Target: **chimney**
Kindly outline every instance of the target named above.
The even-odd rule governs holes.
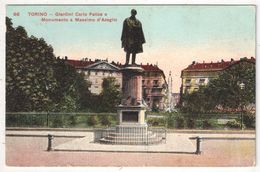
[[[193,65],[197,62],[193,61],[192,64]]]
[[[221,62],[223,63],[224,61],[222,58]]]
[[[235,61],[233,60],[235,59],[231,58],[231,62]]]
[[[68,58],[69,57],[65,56],[65,60],[68,60]]]

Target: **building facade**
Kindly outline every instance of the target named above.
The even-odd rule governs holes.
[[[122,74],[120,69],[124,66],[122,64],[113,62],[110,63],[106,60],[98,60],[92,61],[91,59],[75,60],[71,60],[67,59],[67,62],[76,68],[78,72],[83,72],[85,76],[85,80],[89,81],[91,84],[90,91],[94,94],[100,94],[102,90],[102,85],[103,79],[108,77],[112,77],[116,78],[117,83],[121,86],[119,87],[122,88]],[[147,64],[145,65],[141,64],[141,66],[144,70],[143,78],[142,83],[143,94],[143,98],[145,102],[150,109],[154,109],[163,110],[165,105],[165,99],[167,87],[166,86],[167,84],[164,73],[157,65]]]
[[[255,63],[255,59],[256,58],[252,57],[249,59],[245,57],[246,58],[241,58],[240,60],[236,60],[230,59],[232,60],[228,61],[221,60],[221,62],[214,62],[208,63],[202,62],[204,63],[198,63],[194,62],[182,71],[181,74],[182,83],[181,88],[181,94],[190,93],[191,93],[198,90],[200,86],[207,85],[211,79],[214,79],[218,77],[221,72],[230,67],[237,64],[242,62],[246,62]]]
[[[148,64],[146,65],[141,65],[141,66],[144,70],[143,80],[142,81],[143,93],[143,97],[147,105],[153,110],[162,110],[166,108],[166,104],[167,88],[167,84],[164,73],[161,69],[159,69],[157,65]]]
[[[116,81],[119,86],[120,84],[120,89],[122,86],[122,73],[118,70],[120,70],[120,68],[114,65],[109,63],[105,60],[95,60],[95,61],[84,59],[86,60],[67,60],[67,62],[75,67],[79,73],[84,73],[84,78],[91,83],[90,91],[94,94],[100,94],[102,91],[102,85],[103,79],[108,77],[112,77],[116,78]]]

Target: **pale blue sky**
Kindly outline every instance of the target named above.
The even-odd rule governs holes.
[[[145,36],[147,42],[144,46],[144,53],[138,54],[137,59],[138,63],[158,63],[159,67],[165,71],[165,75],[168,76],[169,71],[172,71],[174,84],[173,91],[178,93],[180,85],[180,72],[194,60],[201,62],[204,61],[220,61],[222,58],[228,60],[231,58],[238,59],[245,56],[250,57],[255,55],[255,6],[133,6],[34,6],[7,6],[7,16],[11,17],[15,27],[21,25],[25,27],[29,35],[33,35],[37,37],[43,37],[47,42],[53,46],[55,55],[59,56],[63,56],[67,55],[69,58],[80,59],[84,57],[101,58],[106,58],[124,63],[124,54],[120,40],[123,20],[130,15],[130,9],[135,8],[138,12],[137,17],[142,23]],[[79,23],[75,22],[61,23],[43,23],[40,21],[41,17],[29,17],[27,12],[47,12],[54,15],[55,12],[98,12],[107,13],[109,18],[117,18],[117,22],[107,23]],[[14,17],[12,12],[20,12],[20,17]]]

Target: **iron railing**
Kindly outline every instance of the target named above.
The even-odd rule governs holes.
[[[114,126],[118,125],[118,118],[116,113],[92,113],[58,112],[6,112],[6,127],[17,127],[40,128],[87,128],[91,127],[100,128],[114,127]],[[229,121],[234,121],[241,122],[241,114],[204,114],[200,115],[180,114],[166,114],[158,112],[158,113],[147,113],[147,124],[152,127],[161,127],[182,129],[186,128],[205,129],[223,129],[230,126],[226,124]],[[237,128],[238,130],[240,127],[239,123],[233,123],[239,126]]]
[[[106,144],[112,144],[133,145],[148,145],[153,144],[166,143],[166,137],[167,133],[165,128],[161,128],[141,127],[130,126],[126,127],[122,127],[118,126],[120,127],[115,127],[104,129],[96,129],[94,132],[94,142],[96,142]]]

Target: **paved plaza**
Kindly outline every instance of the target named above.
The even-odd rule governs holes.
[[[17,131],[6,131],[6,165],[11,166],[114,166],[118,167],[125,166],[190,166],[251,166],[255,164],[255,133],[247,133],[243,134],[235,133],[220,134],[200,133],[189,132],[185,133],[167,133],[167,143],[159,145],[142,146],[102,145],[91,142],[91,132],[76,131],[72,132],[66,131]],[[198,155],[194,154],[196,141],[187,138],[195,136],[206,137],[211,139],[202,141],[202,154]],[[48,141],[46,135],[50,133],[55,135],[53,142],[55,151],[46,151]],[[154,151],[154,153],[148,153]]]
[[[106,144],[94,143],[93,140],[94,135],[90,132],[88,132],[85,137],[76,139],[73,140],[59,145],[54,147],[54,151],[89,151],[110,152],[137,152],[158,153],[193,153],[196,149],[194,145],[190,139],[186,136],[182,136],[181,134],[168,134],[167,137],[166,141],[162,141],[162,143],[160,144],[148,145],[114,145]]]

